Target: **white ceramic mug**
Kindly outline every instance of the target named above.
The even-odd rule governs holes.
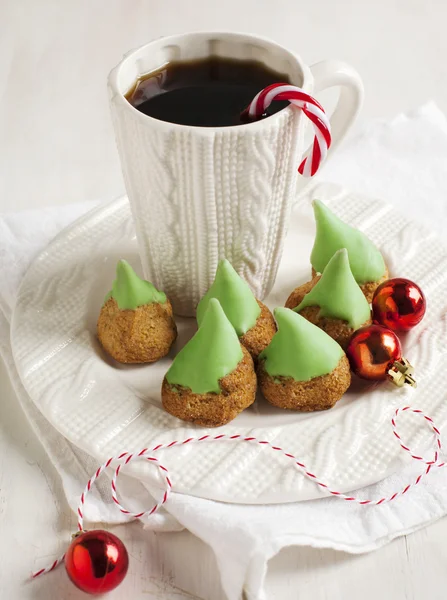
[[[135,223],[144,276],[167,294],[177,314],[193,317],[198,302],[213,280],[218,261],[225,256],[247,281],[258,299],[263,299],[272,288],[281,256],[290,212],[297,192],[308,180],[298,175],[297,170],[304,153],[304,134],[309,122],[300,110],[290,106],[261,121],[230,127],[192,127],[161,121],[141,113],[128,102],[124,96],[140,77],[171,61],[199,59],[212,55],[242,59],[256,59],[276,71],[288,74],[291,82],[311,94],[332,86],[341,86],[341,92],[337,106],[331,118],[333,144],[328,154],[332,153],[354,120],[362,102],[363,88],[357,72],[343,62],[328,60],[309,67],[295,54],[271,41],[250,34],[214,33],[190,33],[161,38],[127,54],[119,65],[110,73],[108,81],[115,132],[127,191]]]

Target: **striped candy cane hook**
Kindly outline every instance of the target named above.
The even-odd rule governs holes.
[[[410,454],[413,459],[424,465],[424,470],[418,475],[414,481],[389,495],[374,499],[366,499],[343,493],[334,489],[322,480],[293,454],[270,442],[241,434],[230,435],[224,434],[206,434],[200,437],[192,437],[179,441],[175,440],[164,444],[159,444],[151,449],[145,448],[136,453],[125,452],[109,459],[99,467],[89,480],[80,498],[78,509],[78,530],[83,531],[84,507],[87,496],[98,477],[109,467],[115,468],[111,483],[112,499],[122,513],[140,519],[154,514],[168,499],[172,486],[168,471],[153,454],[157,452],[188,444],[204,442],[241,442],[258,444],[284,456],[291,461],[294,467],[328,494],[344,500],[362,505],[379,505],[390,502],[405,494],[416,485],[430,472],[433,467],[443,467],[447,464],[440,459],[442,448],[441,435],[432,418],[426,415],[421,410],[405,406],[394,411],[391,421],[393,433],[403,450]],[[159,468],[163,482],[164,492],[160,500],[149,510],[137,513],[133,513],[124,507],[118,499],[116,481],[123,467],[136,460],[145,460]],[[397,427],[397,417],[401,414],[408,412],[421,416],[430,427],[434,435],[434,453],[431,459],[427,460],[415,453],[402,439]],[[64,561],[64,556],[52,563],[49,567],[41,569],[31,576],[35,578],[53,570]]]
[[[267,87],[258,93],[244,112],[242,114],[250,120],[255,120],[264,114],[267,109],[273,101],[283,100],[287,100],[296,107],[300,108],[313,124],[315,135],[310,153],[301,163],[298,170],[304,177],[310,177],[314,175],[326,157],[329,148],[331,144],[331,129],[329,120],[322,106],[315,99],[298,87],[289,84],[277,83]]]

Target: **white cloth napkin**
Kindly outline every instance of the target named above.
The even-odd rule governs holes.
[[[331,498],[292,504],[264,506],[245,506],[220,503],[173,493],[164,511],[147,521],[146,528],[164,530],[185,527],[211,546],[216,556],[225,592],[230,600],[239,600],[243,591],[250,600],[265,598],[263,586],[268,560],[284,546],[301,545],[328,547],[353,553],[365,552],[376,548],[399,536],[415,530],[447,513],[447,469],[436,469],[417,487],[396,502],[376,507],[363,507]],[[444,174],[447,163],[447,120],[434,104],[428,104],[411,114],[401,115],[390,122],[375,121],[350,140],[325,167],[320,178],[390,202],[440,232],[447,223],[447,179]],[[0,348],[22,407],[61,476],[69,504],[75,511],[79,496],[88,478],[97,466],[96,461],[65,440],[41,415],[25,392],[13,363],[9,341],[9,323],[20,278],[33,257],[58,231],[94,204],[88,203],[54,209],[38,210],[0,216],[0,267],[2,278],[0,293]],[[119,522],[124,517],[112,506],[106,485],[102,485],[88,503],[86,518],[96,521]],[[360,492],[366,497],[377,497],[401,488],[413,478],[420,465],[410,465],[407,469]],[[150,507],[147,492],[139,482],[124,476],[120,487],[124,501],[127,496]]]

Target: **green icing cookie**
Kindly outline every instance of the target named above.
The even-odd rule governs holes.
[[[278,332],[274,335],[270,344],[260,355],[259,359],[265,359],[264,367],[267,373],[273,377],[283,376],[290,377],[297,381],[308,381],[316,377],[331,373],[337,366],[344,353],[341,347],[322,330],[308,321],[302,316],[287,308],[277,308],[274,312],[278,327]]]
[[[351,272],[347,249],[341,249],[335,253],[326,266],[320,279],[313,289],[308,293],[294,311],[299,312],[305,307],[320,306],[320,315],[324,317],[330,317],[346,321],[353,329],[357,329],[370,318],[370,307],[364,295]]]
[[[261,311],[256,299],[247,283],[238,275],[228,260],[224,259],[219,262],[214,281],[210,288],[200,301],[197,308],[197,320],[200,326],[211,298],[217,298],[219,301],[227,317],[235,329],[238,336],[242,336],[255,325]]]
[[[172,385],[180,385],[191,389],[192,393],[203,394],[210,392],[221,393],[219,380],[233,371],[243,357],[241,345],[234,329],[224,312],[218,300],[214,298],[209,300],[208,307],[198,330],[194,336],[177,355],[166,375],[167,382]]]
[[[386,267],[382,255],[373,243],[360,231],[344,223],[320,201],[315,200],[313,204],[316,222],[316,236],[311,255],[311,264],[317,273],[322,273],[329,261],[337,250],[344,248],[348,250],[350,264],[352,273],[359,284],[377,281],[385,274]]]
[[[153,284],[140,278],[135,272],[127,261],[121,260],[117,263],[116,278],[113,284],[111,292],[105,297],[105,302],[112,297],[116,300],[118,307],[122,310],[129,309],[133,310],[140,306],[153,303],[165,303],[167,299],[165,294],[157,290]]]

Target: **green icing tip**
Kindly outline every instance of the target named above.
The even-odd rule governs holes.
[[[372,281],[378,281],[385,273],[386,268],[382,255],[373,243],[360,231],[346,224],[327,208],[324,203],[318,200],[314,200],[313,205],[316,222],[316,236],[311,255],[311,263],[316,272],[322,273],[336,251],[343,248],[347,248],[352,273],[357,282],[361,284]]]
[[[213,298],[208,301],[208,307],[203,317],[201,325],[194,336],[177,355],[166,375],[167,382],[172,385],[179,385],[189,388],[193,393],[202,394],[212,392],[217,393],[221,392],[219,380],[232,372],[243,358],[243,352],[235,330],[226,316],[218,300]]]
[[[336,252],[327,264],[319,281],[294,310],[299,313],[304,307],[316,306],[320,307],[320,316],[329,317],[346,321],[353,329],[357,329],[370,318],[370,307],[364,295],[351,272],[347,249],[341,249]]]
[[[219,262],[214,281],[210,288],[200,301],[197,308],[197,319],[199,326],[202,322],[211,298],[217,298],[219,301],[227,317],[233,326],[238,336],[242,336],[255,325],[261,311],[256,299],[247,283],[239,276],[229,261],[225,259]]]
[[[277,331],[268,347],[260,355],[259,359],[265,359],[264,367],[267,373],[273,377],[283,376],[292,378],[296,381],[308,381],[316,377],[331,373],[337,366],[344,353],[341,347],[322,330],[297,313],[287,308],[277,308],[274,312],[278,327]]]
[[[167,299],[165,294],[157,290],[153,284],[139,277],[127,261],[121,260],[117,263],[116,278],[113,283],[111,292],[105,297],[105,302],[112,297],[116,300],[118,307],[122,310],[128,309],[133,310],[140,306],[153,303],[165,303]]]

